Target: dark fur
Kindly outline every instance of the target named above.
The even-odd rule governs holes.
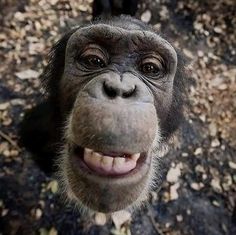
[[[117,0],[94,0],[93,5],[93,18],[95,19],[99,17],[104,18],[110,17],[111,16],[115,16],[123,14],[134,16],[137,10],[138,2],[138,0],[121,0],[123,1]]]

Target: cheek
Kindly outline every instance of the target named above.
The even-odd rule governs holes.
[[[60,97],[59,101],[60,103],[59,104],[63,113],[67,113],[72,110],[74,103],[76,99],[77,95],[81,89],[82,89],[85,84],[86,80],[75,76],[70,73],[67,73],[65,72],[60,82],[59,91]]]
[[[156,91],[154,95],[155,99],[155,103],[156,111],[158,118],[160,121],[161,122],[165,120],[169,112],[170,108],[172,104],[173,99],[173,92],[172,87],[168,87],[165,91],[159,91],[161,90]]]

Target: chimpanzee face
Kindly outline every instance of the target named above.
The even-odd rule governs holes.
[[[93,210],[105,212],[117,211],[127,207],[137,205],[145,199],[151,187],[155,182],[155,175],[160,178],[161,174],[159,168],[161,151],[166,144],[167,140],[178,126],[178,120],[182,113],[182,91],[179,85],[183,80],[177,54],[174,48],[154,31],[139,21],[128,18],[121,19],[106,23],[102,22],[79,28],[73,32],[64,44],[63,66],[57,69],[53,60],[50,68],[63,70],[61,76],[56,78],[51,78],[57,86],[56,95],[60,112],[64,117],[64,139],[60,142],[63,146],[63,153],[58,160],[60,167],[60,179],[67,195],[78,204]],[[55,50],[55,55],[61,48],[60,44]]]

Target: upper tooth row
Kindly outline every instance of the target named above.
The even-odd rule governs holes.
[[[126,158],[122,157],[119,157],[105,156],[94,151],[90,149],[85,149],[84,156],[84,160],[88,167],[94,170],[103,174],[123,174],[128,172],[132,170],[136,167],[138,158],[141,157],[139,153],[131,155],[131,156]]]
[[[93,156],[98,158],[98,161],[102,156],[103,160],[103,161],[110,162],[112,162],[114,158],[115,157],[110,156],[105,156],[99,153],[95,152],[91,149],[85,148],[85,155],[89,155],[93,154]],[[140,155],[140,153],[135,153],[137,154],[133,154],[128,158],[132,158],[130,159],[137,161],[139,159]],[[129,159],[127,159],[123,157],[116,157],[115,156],[116,161],[122,163]]]

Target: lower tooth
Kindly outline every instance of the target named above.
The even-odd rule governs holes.
[[[113,158],[108,156],[103,156],[102,159],[102,163],[105,165],[111,165],[112,167]]]
[[[137,161],[139,159],[140,155],[140,153],[135,153],[137,154],[134,154],[130,157],[134,160]]]
[[[85,152],[84,157],[85,162],[89,162],[91,157],[91,155]]]
[[[85,148],[85,154],[91,154],[93,151],[91,149]]]
[[[125,172],[126,169],[131,168],[133,169],[137,163],[136,163],[140,156],[140,153],[138,153],[134,154],[127,158],[121,157],[117,157],[105,156],[93,151],[93,150],[85,148],[84,153],[84,158],[85,162],[89,163],[89,164],[91,167],[95,167],[95,169],[99,168],[102,169],[107,172],[113,171],[121,173],[121,172]],[[132,168],[131,165],[134,165]]]
[[[114,160],[114,166],[120,166],[124,164],[125,160],[125,158],[116,157]]]
[[[90,161],[93,165],[98,166],[102,163],[101,162],[102,156],[100,154],[93,152],[91,156]]]

